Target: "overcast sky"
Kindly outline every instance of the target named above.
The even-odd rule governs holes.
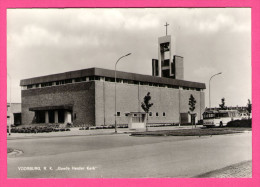
[[[247,99],[251,99],[251,8],[197,8],[189,9],[185,8],[149,9],[137,8],[131,9],[92,9],[8,9],[7,14],[7,63],[8,73],[12,79],[12,102],[21,102],[21,90],[18,82],[22,79],[75,70],[94,67],[113,69],[116,61],[119,57],[130,52],[133,54],[123,59],[118,64],[117,69],[123,71],[151,75],[152,71],[151,58],[158,58],[158,37],[165,35],[165,22],[169,23],[168,34],[172,36],[173,53],[184,57],[184,80],[206,83],[205,98],[206,106],[208,106],[208,86],[209,78],[216,73],[223,72],[211,80],[211,106],[218,106],[224,96],[227,106],[243,106],[247,105]],[[8,91],[10,84],[8,80]]]

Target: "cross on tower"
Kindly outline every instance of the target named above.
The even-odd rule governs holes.
[[[167,35],[167,26],[169,26],[169,25],[166,21],[166,25],[164,25],[166,28],[166,37]]]

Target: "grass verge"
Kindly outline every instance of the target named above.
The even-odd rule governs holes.
[[[154,131],[140,132],[136,132],[130,134],[133,136],[205,136],[220,135],[237,133],[241,133],[245,131],[251,131],[251,128],[196,128],[192,129],[188,129],[172,130],[166,130]]]

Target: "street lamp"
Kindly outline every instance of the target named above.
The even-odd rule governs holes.
[[[120,57],[116,62],[115,65],[115,133],[117,133],[117,117],[116,102],[116,81],[117,83],[116,78],[116,68],[117,64],[120,60],[121,59],[127,56],[131,55],[131,53],[129,53],[125,55]]]
[[[10,86],[10,94],[9,92],[10,96],[10,106],[9,104],[10,109],[9,114],[10,112],[10,117],[9,120],[10,118],[9,131],[9,135],[11,135],[11,130],[12,116],[12,109],[11,102],[12,104],[11,97],[11,76],[7,73],[8,76],[10,81],[9,88]]]
[[[219,73],[212,75],[209,81],[209,108],[211,108],[211,104],[210,91],[210,82],[213,77],[219,75],[223,73],[221,72],[220,71]]]

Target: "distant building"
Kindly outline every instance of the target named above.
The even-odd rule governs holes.
[[[72,123],[76,126],[84,125],[88,126],[115,125],[115,85],[114,70],[110,70],[98,68],[90,68],[81,70],[62,73],[21,80],[20,85],[22,88],[22,124],[43,124]],[[197,113],[197,120],[202,118],[205,106],[205,97],[204,90],[206,87],[204,83],[193,82],[184,80],[183,58],[175,55],[171,57],[171,47],[170,36],[166,36],[159,38],[159,59],[152,60],[153,72],[153,76],[117,71],[117,110],[116,112],[118,124],[128,124],[128,119],[127,114],[133,112],[142,112],[141,103],[145,95],[149,92],[152,98],[150,102],[154,103],[150,110],[148,123],[188,123],[189,99],[191,93],[197,101],[196,106],[195,113]]]
[[[7,103],[7,125],[13,124],[14,125],[21,125],[21,103]]]

